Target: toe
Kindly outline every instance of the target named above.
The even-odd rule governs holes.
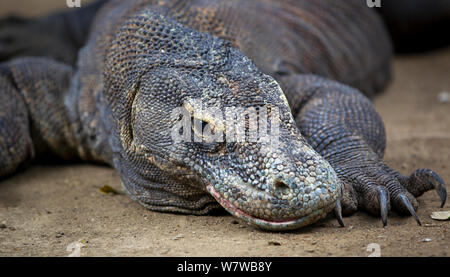
[[[379,207],[380,211],[380,215],[382,220],[383,226],[384,228],[387,224],[388,215],[389,207],[389,194],[387,189],[383,187],[378,186],[377,188],[378,196]]]
[[[440,198],[441,202],[441,208],[445,205],[447,194],[445,184],[441,177],[436,173],[431,170],[427,169],[418,169],[405,179],[404,184],[405,188],[410,192],[416,197],[421,196],[424,192],[435,189]]]
[[[371,177],[367,175],[362,176],[358,176],[355,180],[354,186],[356,191],[358,195],[358,203],[360,208],[376,216],[382,217],[381,218],[383,226],[387,226],[388,215],[391,207],[391,203],[390,191],[384,186],[377,184],[375,179]]]
[[[341,227],[345,227],[344,222],[343,224],[342,213],[341,198],[339,198],[336,202],[335,210],[335,215],[337,220]]]
[[[344,181],[342,187],[343,189],[341,201],[341,206],[342,214],[346,216],[354,214],[358,209],[357,193],[354,189],[352,184]]]
[[[421,223],[418,216],[417,215],[415,209],[411,203],[411,202],[408,197],[404,194],[400,194],[399,196],[400,202],[403,207],[403,209],[407,209],[411,215],[415,218],[416,221],[421,227]],[[413,199],[415,200],[414,197]]]
[[[426,192],[434,189],[440,198],[441,202],[441,208],[445,205],[447,194],[445,183],[439,175],[433,171],[429,169],[418,169],[409,176],[405,176],[392,169],[385,165],[384,164],[384,169],[392,175],[395,176],[405,189],[415,197],[419,197]]]

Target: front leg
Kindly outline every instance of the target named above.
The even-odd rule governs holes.
[[[314,75],[292,75],[284,77],[280,80],[285,89],[286,95],[289,100],[297,125],[312,147],[330,163],[343,183],[344,191],[342,201],[342,207],[344,214],[352,214],[359,208],[376,215],[381,215],[383,226],[387,224],[388,211],[392,208],[402,214],[409,213],[414,216],[420,226],[420,221],[415,212],[419,206],[416,197],[431,189],[436,189],[441,199],[441,205],[444,205],[446,198],[445,184],[437,174],[428,169],[418,169],[407,178],[385,164],[382,160],[386,144],[385,131],[383,122],[370,101],[358,91],[347,86]]]

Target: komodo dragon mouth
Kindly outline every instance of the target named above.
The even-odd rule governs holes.
[[[247,222],[251,224],[267,230],[271,230],[275,231],[280,230],[287,230],[296,229],[310,224],[324,217],[336,205],[332,204],[324,209],[320,209],[313,212],[305,216],[297,218],[287,219],[275,219],[271,220],[259,218],[255,217],[236,207],[232,203],[222,196],[216,191],[212,185],[208,185],[207,189],[211,194],[220,204],[223,207],[230,213],[236,217]]]

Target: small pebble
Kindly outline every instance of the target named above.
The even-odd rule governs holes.
[[[184,237],[184,235],[182,234],[180,234],[176,236],[172,239],[174,240],[178,240]]]
[[[270,241],[269,240],[268,245],[277,246],[281,246],[281,243],[279,242],[274,241]]]
[[[425,242],[430,242],[433,240],[430,238],[426,238],[422,241]]]

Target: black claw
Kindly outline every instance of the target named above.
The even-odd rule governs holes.
[[[447,195],[446,188],[443,186],[439,187],[441,188],[436,189],[438,194],[440,196],[441,202],[441,206],[439,207],[443,208],[446,202]]]
[[[335,215],[337,219],[337,220],[341,227],[345,227],[344,222],[343,224],[342,213],[341,200],[339,197],[338,200],[336,202],[335,211]]]
[[[445,184],[441,177],[434,172],[431,172],[431,174],[433,178],[432,182],[435,188],[437,193],[439,196],[441,200],[441,208],[443,208],[445,204],[447,196],[447,192],[446,189]]]
[[[389,199],[388,191],[383,187],[378,187],[377,190],[379,195],[380,211],[383,227],[385,227],[387,226],[388,214],[388,197]]]
[[[411,214],[415,219],[417,222],[420,227],[421,225],[421,223],[418,216],[417,215],[412,205],[409,200],[406,196],[407,195],[400,195],[400,198],[404,206],[408,209]]]

